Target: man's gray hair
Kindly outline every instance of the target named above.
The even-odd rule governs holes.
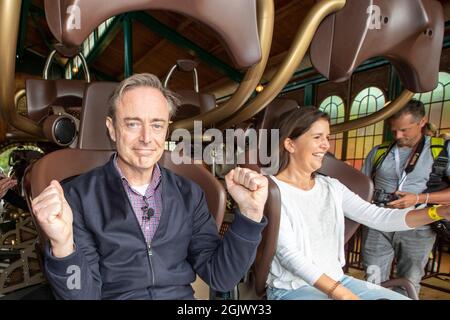
[[[167,101],[169,109],[169,117],[171,118],[176,112],[178,106],[180,102],[176,94],[170,90],[164,87],[158,77],[152,74],[148,73],[143,73],[139,74],[135,74],[123,80],[116,88],[110,97],[108,102],[109,106],[108,115],[114,122],[115,118],[116,109],[118,104],[122,99],[124,94],[128,91],[135,88],[140,87],[150,87],[156,89],[160,91]]]
[[[421,121],[425,116],[425,108],[423,103],[419,100],[412,99],[401,109],[396,113],[392,115],[389,119],[389,121],[396,120],[405,115],[411,114],[414,119],[417,123]]]

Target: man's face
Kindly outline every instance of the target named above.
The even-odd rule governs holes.
[[[129,171],[136,172],[146,172],[151,171],[164,152],[164,147],[169,121],[169,111],[168,102],[159,90],[149,87],[137,87],[125,92],[121,101],[118,102],[114,121],[108,117],[106,123],[111,138],[116,144],[118,156],[118,163],[125,175]]]
[[[391,130],[394,137],[396,141],[398,146],[403,147],[412,147],[419,141],[422,136],[422,129],[426,122],[424,118],[418,122],[414,118],[411,114],[404,114],[397,119],[391,120],[390,125]]]

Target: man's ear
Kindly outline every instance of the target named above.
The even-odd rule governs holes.
[[[424,129],[422,128],[426,125],[427,121],[425,117],[423,118],[422,119],[419,123],[420,127],[420,128]]]
[[[106,120],[106,124],[109,134],[110,137],[113,142],[116,142],[116,137],[114,125],[113,121],[111,117],[107,117]]]

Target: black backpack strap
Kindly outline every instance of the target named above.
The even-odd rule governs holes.
[[[427,192],[426,193],[439,191],[447,188],[450,186],[450,182],[446,174],[446,170],[448,165],[449,159],[448,148],[450,140],[446,140],[443,146],[441,145],[430,145],[430,148],[443,148],[438,155],[434,160],[431,173],[429,179],[427,183],[427,189],[423,192]]]

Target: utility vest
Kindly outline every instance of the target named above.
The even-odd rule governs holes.
[[[446,189],[450,186],[450,182],[445,172],[449,161],[449,155],[447,151],[450,140],[446,140],[442,138],[435,137],[431,137],[430,145],[430,149],[433,159],[433,166],[427,183],[427,187],[422,193],[430,193]],[[389,151],[395,146],[395,141],[393,142],[388,141],[383,143],[379,146],[373,159],[371,176],[373,180],[377,170],[380,167]],[[436,231],[439,236],[443,237],[448,241],[450,241],[450,221],[446,220],[443,220],[432,223],[431,226],[435,232]],[[415,169],[415,165],[406,167],[409,171],[408,173]]]

